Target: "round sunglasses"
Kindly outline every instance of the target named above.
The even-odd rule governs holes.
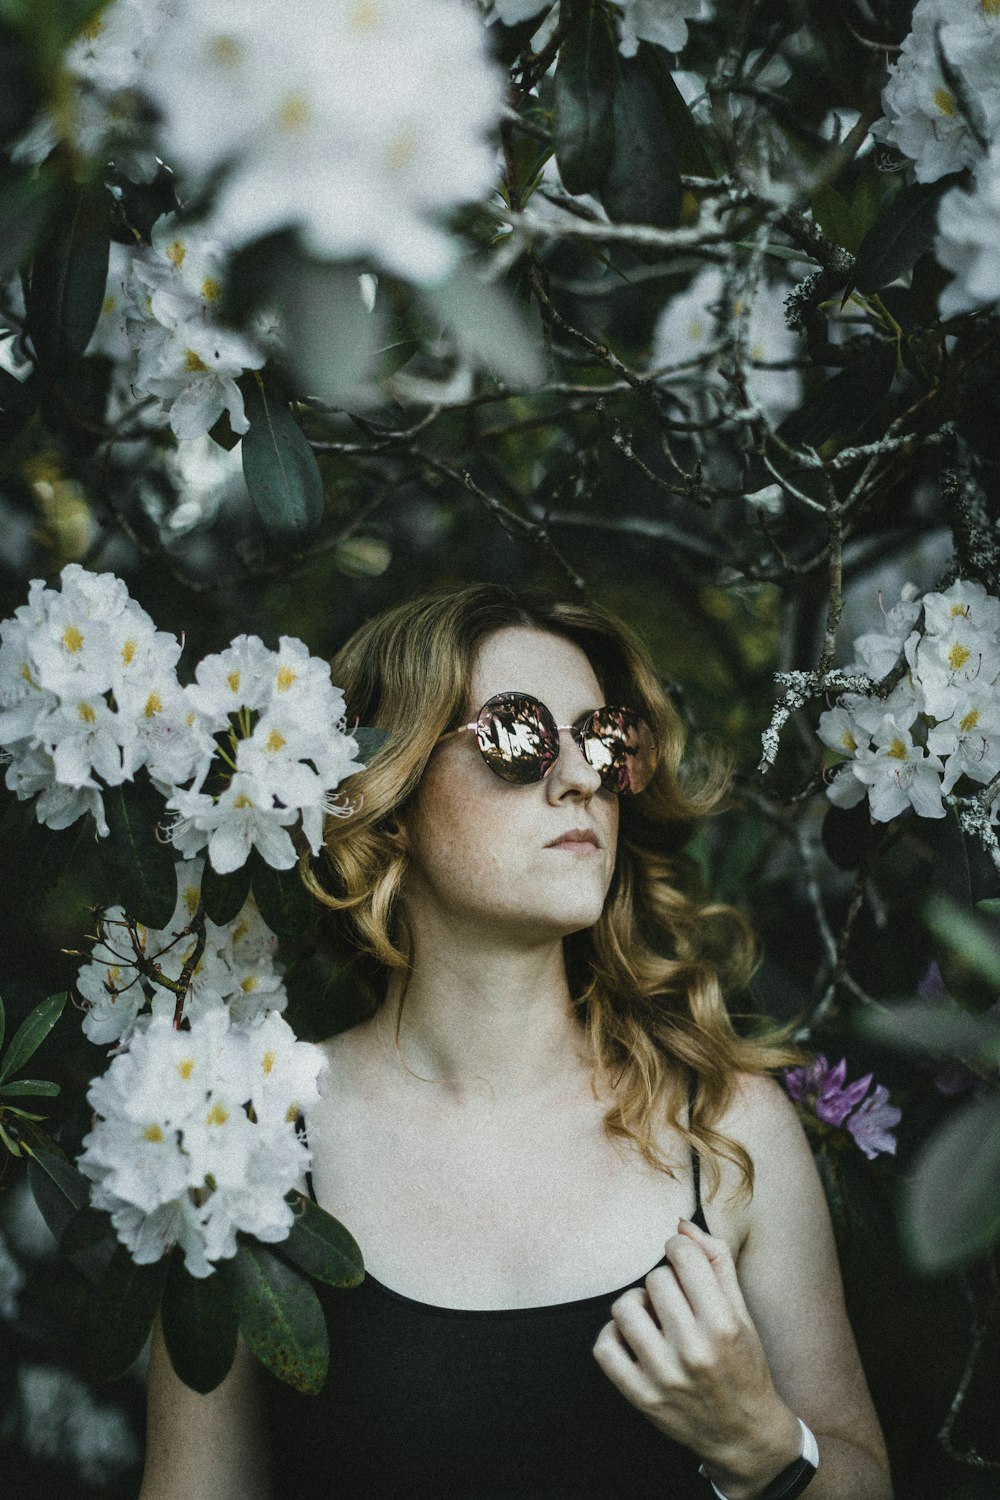
[[[481,755],[492,772],[506,782],[525,785],[543,780],[560,754],[560,730],[569,730],[590,766],[599,773],[602,788],[620,795],[636,795],[647,787],[656,768],[657,754],[652,730],[636,711],[623,706],[602,706],[572,725],[558,725],[548,707],[530,694],[508,691],[492,696],[480,709],[476,719],[441,737],[475,731]]]

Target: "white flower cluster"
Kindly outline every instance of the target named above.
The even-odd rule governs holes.
[[[174,1028],[169,1018],[157,1015],[90,1087],[87,1098],[98,1119],[84,1141],[78,1167],[92,1180],[92,1205],[109,1212],[117,1234],[139,1265],[154,1262],[176,1244],[184,1250],[186,1269],[197,1278],[211,1275],[216,1261],[236,1255],[238,1231],[272,1243],[288,1237],[294,1213],[284,1196],[303,1181],[311,1156],[295,1125],[299,1115],[317,1102],[325,1061],[319,1047],[298,1041],[282,1017],[272,1010],[250,1023],[235,1024],[224,1009],[215,1009],[193,1020],[189,1030]]]
[[[724,277],[721,268],[712,266],[701,269],[685,290],[666,303],[655,325],[651,358],[653,369],[702,361],[712,386],[721,392],[723,385],[718,369],[722,343],[736,337],[749,364],[747,383],[748,394],[774,425],[798,406],[801,396],[801,377],[798,370],[769,369],[765,366],[791,360],[801,353],[797,335],[788,329],[783,312],[788,287],[760,280],[747,297],[726,306]]]
[[[326,814],[347,815],[351,807],[332,795],[343,778],[359,770],[356,741],[345,732],[345,699],[330,681],[329,668],[296,639],[282,636],[277,651],[268,650],[257,637],[238,636],[224,653],[206,657],[195,669],[195,682],[181,688],[174,670],[182,649],[175,637],[158,631],[118,578],[69,564],[60,575],[61,592],[32,581],[28,603],[0,626],[0,749],[8,763],[5,782],[21,801],[35,798],[39,822],[62,829],[90,810],[102,837],[108,834],[102,790],[132,779],[143,767],[175,815],[170,835],[184,858],[206,850],[214,869],[223,874],[243,866],[253,846],[273,868],[290,869],[298,857],[288,829],[300,823],[313,854],[318,853]]]
[[[222,293],[227,251],[221,242],[195,227],[178,225],[175,214],[166,214],[154,224],[151,246],[135,250],[114,246],[104,307],[89,349],[126,364],[124,378],[134,395],[157,397],[177,438],[188,441],[205,435],[226,409],[233,432],[243,435],[248,429],[242,394],[236,382],[246,369],[260,369],[267,356],[257,341],[220,323],[216,314]]]
[[[143,78],[143,87],[158,113],[158,147],[187,190],[199,190],[222,171],[212,222],[225,242],[239,247],[280,229],[296,229],[307,250],[324,259],[367,256],[396,274],[418,281],[436,280],[449,268],[456,250],[441,221],[453,208],[487,194],[495,178],[495,151],[490,142],[504,99],[503,72],[489,57],[485,32],[473,7],[449,0],[290,0],[278,8],[267,0],[173,0],[170,24],[164,27]],[[455,88],[441,89],[442,78],[457,80]]]
[[[917,182],[930,183],[951,172],[973,167],[974,177],[970,192],[956,187],[943,196],[939,210],[938,259],[955,277],[940,296],[940,311],[946,317],[1000,301],[1000,262],[995,252],[1000,223],[1000,5],[996,0],[917,0],[911,27],[882,96],[885,115],[873,132],[911,159]],[[939,48],[951,77],[941,66]]]
[[[99,938],[92,948],[91,961],[79,971],[76,988],[87,1005],[82,1030],[97,1045],[127,1044],[136,1033],[147,1029],[155,1016],[174,1017],[177,993],[148,970],[151,964],[164,980],[177,982],[195,954],[198,938],[190,926],[199,906],[204,863],[201,859],[177,862],[178,896],[175,912],[162,930],[156,931],[130,921],[120,906],[109,909],[102,918]],[[183,1014],[193,1022],[211,1012],[226,1009],[236,1023],[249,1023],[269,1011],[282,1012],[288,1004],[280,969],[273,963],[278,939],[261,917],[252,896],[235,919],[222,926],[204,918],[205,939],[184,998]]]
[[[709,11],[704,0],[618,0],[619,49],[624,56],[634,56],[641,40],[655,43],[672,52],[681,52],[687,41],[687,20],[701,18]],[[551,9],[551,0],[494,0],[490,17],[512,27]]]
[[[827,792],[837,806],[852,807],[868,796],[871,815],[876,821],[889,821],[911,805],[922,817],[945,817],[944,798],[962,778],[984,786],[1000,772],[1000,602],[976,582],[957,581],[946,590],[917,599],[908,593],[885,615],[884,630],[855,639],[856,662],[845,670],[880,680],[890,672],[903,652],[909,671],[885,698],[846,692],[835,708],[821,714],[818,732],[825,745],[851,758],[835,772]],[[990,807],[990,821],[1000,821],[1000,793]]]
[[[129,596],[125,584],[112,574],[93,574],[72,563],[62,570],[59,590],[47,588],[40,579],[30,582],[28,602],[0,625],[0,748],[8,765],[5,782],[21,801],[35,798],[38,821],[54,829],[65,828],[89,810],[95,818],[101,837],[108,834],[101,789],[122,784],[145,766],[154,780],[186,782],[215,747],[187,705],[174,672],[182,648],[174,636],[156,630],[152,619]]]

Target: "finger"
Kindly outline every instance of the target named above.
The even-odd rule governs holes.
[[[733,1317],[734,1309],[730,1298],[713,1265],[701,1247],[679,1233],[667,1241],[665,1246],[668,1262],[680,1289],[689,1305],[694,1318],[697,1322],[715,1324]]]
[[[593,1347],[593,1357],[603,1372],[621,1392],[628,1399],[637,1405],[650,1405],[656,1398],[656,1390],[643,1368],[634,1355],[616,1322],[612,1319],[601,1330]]]
[[[678,1222],[679,1233],[685,1236],[701,1249],[732,1305],[739,1313],[748,1314],[729,1246],[725,1240],[707,1233],[687,1219],[681,1218]]]
[[[619,1297],[611,1306],[611,1317],[632,1353],[649,1375],[654,1376],[661,1366],[665,1351],[664,1334],[654,1321],[646,1305],[646,1298],[643,1289],[635,1288]]]
[[[668,1341],[675,1344],[687,1337],[694,1331],[695,1315],[692,1305],[679,1281],[672,1265],[655,1267],[645,1278],[645,1284],[652,1308]],[[712,1276],[711,1269],[706,1266],[707,1275]]]

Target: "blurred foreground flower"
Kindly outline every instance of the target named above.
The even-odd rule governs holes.
[[[846,1129],[857,1145],[870,1160],[880,1153],[895,1154],[896,1142],[891,1132],[901,1118],[901,1111],[888,1103],[888,1090],[882,1085],[876,1085],[872,1094],[868,1092],[873,1080],[871,1072],[850,1084],[846,1082],[847,1070],[846,1058],[832,1068],[823,1054],[818,1054],[807,1067],[785,1070],[784,1079],[785,1090],[795,1102],[814,1113],[817,1119],[829,1127]]]

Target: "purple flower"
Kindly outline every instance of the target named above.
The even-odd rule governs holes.
[[[845,1127],[861,1150],[871,1159],[880,1152],[895,1153],[896,1141],[889,1131],[901,1119],[901,1111],[888,1103],[888,1089],[878,1084],[869,1096],[874,1074],[870,1073],[848,1084],[846,1058],[832,1068],[823,1054],[818,1054],[807,1067],[786,1070],[784,1074],[785,1088],[791,1098],[801,1105],[811,1106],[820,1121],[834,1128]]]
[[[815,1106],[817,1116],[826,1123],[836,1127],[842,1125],[850,1111],[864,1099],[874,1076],[870,1073],[844,1087],[846,1076],[846,1059],[841,1059],[840,1063],[827,1074]]]
[[[883,1085],[876,1085],[873,1095],[866,1099],[847,1121],[845,1127],[870,1161],[880,1152],[896,1154],[896,1139],[889,1131],[898,1124],[901,1118],[901,1109],[888,1104],[888,1091]]]

